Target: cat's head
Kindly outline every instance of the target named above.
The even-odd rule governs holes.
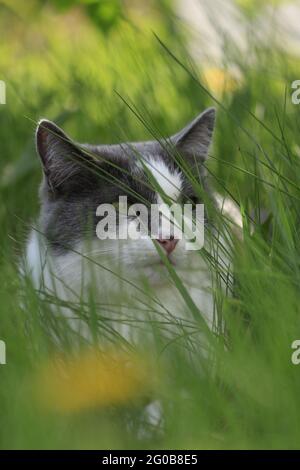
[[[115,206],[121,196],[127,196],[128,205],[139,203],[147,205],[156,204],[163,201],[181,203],[200,203],[199,192],[195,190],[194,182],[198,180],[204,190],[207,190],[205,163],[214,128],[215,112],[214,108],[209,108],[178,133],[167,139],[155,141],[109,145],[98,145],[78,144],[70,138],[55,124],[47,120],[40,120],[36,133],[36,145],[42,164],[44,176],[40,192],[42,206],[41,210],[40,227],[50,244],[54,255],[63,256],[73,250],[81,249],[85,240],[90,240],[91,252],[100,254],[110,253],[112,259],[121,261],[130,266],[153,266],[161,260],[151,237],[135,240],[98,240],[96,230],[99,219],[97,208],[103,204],[111,204]],[[184,242],[171,236],[167,237],[162,234],[156,239],[164,251],[175,264],[185,257]],[[129,225],[138,223],[131,215],[128,219]]]

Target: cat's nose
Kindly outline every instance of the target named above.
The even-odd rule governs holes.
[[[157,242],[164,248],[168,255],[174,250],[178,242],[178,239],[175,239],[174,236],[172,236],[168,239],[157,239]]]

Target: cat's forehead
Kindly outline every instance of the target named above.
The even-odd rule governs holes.
[[[183,181],[183,174],[179,169],[167,164],[164,160],[158,157],[152,157],[148,158],[145,162],[145,166],[158,185],[158,187],[162,190],[163,194],[170,198],[173,201],[177,201],[182,191]],[[158,192],[157,196],[158,202],[161,202],[161,197]]]
[[[146,188],[139,184],[139,191],[143,192],[148,186],[150,179],[150,186],[154,189],[152,198],[154,198],[157,202],[161,202],[161,197],[159,193],[162,193],[173,201],[177,201],[185,185],[186,179],[175,162],[164,150],[158,142],[139,142],[135,143],[129,143],[113,145],[105,148],[115,157],[118,156],[128,161],[128,170],[133,179],[132,184],[137,177],[137,181],[147,181]],[[151,178],[155,180],[157,189],[151,182]],[[123,176],[128,176],[126,171]]]

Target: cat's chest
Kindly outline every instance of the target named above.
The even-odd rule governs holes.
[[[105,263],[102,259],[92,263],[88,261],[83,262],[83,257],[75,254],[70,254],[53,258],[38,242],[37,238],[33,236],[29,243],[27,253],[32,275],[36,284],[43,282],[42,288],[54,292],[63,300],[77,302],[80,297],[88,299],[92,288],[95,299],[101,312],[126,322],[128,318],[132,322],[149,320],[161,323],[166,322],[175,323],[184,319],[193,322],[193,316],[188,306],[186,297],[190,297],[195,305],[206,319],[210,326],[213,318],[213,309],[212,280],[207,266],[200,257],[191,256],[189,262],[183,267],[175,266],[176,279],[172,278],[163,265],[157,270],[153,268],[144,268],[139,270],[135,265],[121,270],[116,274],[116,266],[112,266],[110,262]],[[102,310],[113,304],[116,310],[111,314],[113,308],[109,307],[107,313]],[[186,292],[186,296],[182,293],[182,289]]]

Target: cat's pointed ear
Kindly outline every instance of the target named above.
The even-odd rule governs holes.
[[[85,157],[79,145],[66,135],[65,132],[52,122],[45,119],[39,121],[36,132],[36,148],[41,160],[47,184],[52,191],[60,191],[68,188],[76,175],[80,173],[84,164]]]
[[[180,152],[182,154],[189,157],[200,159],[204,161],[207,157],[209,148],[212,138],[214,128],[216,111],[215,108],[209,108],[198,116],[182,130],[172,137],[172,142]]]

